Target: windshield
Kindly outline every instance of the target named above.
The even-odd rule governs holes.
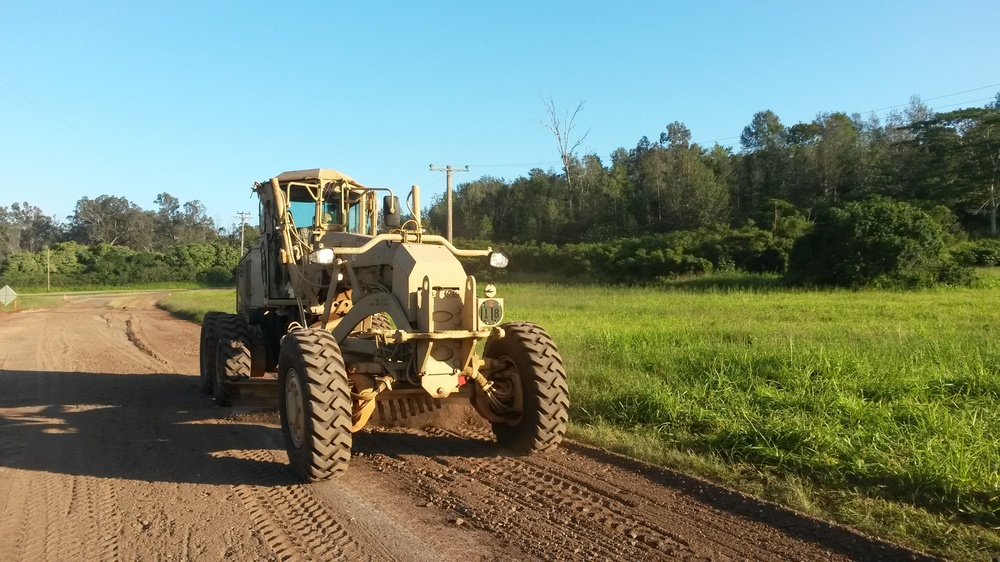
[[[367,204],[369,191],[365,189],[357,189],[345,190],[327,187],[323,192],[320,208],[319,225],[334,229],[357,233],[367,232],[373,225],[369,224],[375,219],[368,216],[369,210]],[[316,225],[317,202],[314,198],[319,190],[303,184],[291,184],[288,188],[288,206],[291,218],[296,228],[309,228]]]
[[[291,201],[289,204],[289,210],[292,216],[292,219],[297,228],[301,228],[311,226],[314,221],[316,205],[314,201]]]

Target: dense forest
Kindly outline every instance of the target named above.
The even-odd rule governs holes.
[[[794,257],[793,245],[817,226],[841,220],[840,228],[863,228],[866,213],[882,213],[879,226],[896,225],[897,231],[853,235],[870,238],[866,251],[886,253],[883,240],[925,236],[928,227],[937,241],[920,246],[963,265],[995,265],[1000,259],[997,218],[1000,196],[1000,96],[984,107],[936,113],[915,96],[905,109],[888,114],[884,123],[873,115],[821,113],[811,122],[785,125],[773,111],[758,111],[741,133],[738,150],[716,144],[708,148],[692,142],[692,133],[682,122],[670,122],[655,141],[643,136],[633,148],[615,150],[606,164],[597,154],[576,155],[570,127],[550,116],[564,167],[559,171],[537,169],[512,181],[487,176],[458,186],[454,195],[454,231],[456,238],[491,242],[511,251],[517,270],[580,274],[593,273],[598,262],[615,264],[614,272],[593,276],[608,281],[643,282],[662,276],[730,269],[784,273]],[[148,211],[120,196],[83,197],[65,223],[26,203],[0,208],[0,282],[40,284],[48,270],[65,282],[110,283],[192,280],[222,282],[229,280],[239,254],[239,228],[217,229],[198,200],[182,204],[166,192],[155,197],[156,210]],[[427,212],[429,229],[443,233],[446,224],[445,203],[439,197]],[[814,258],[832,239],[817,243],[817,233],[809,244],[808,262],[830,264]],[[964,277],[942,274],[940,280]],[[913,252],[898,243],[900,253]]]
[[[524,271],[550,271],[608,281],[635,282],[722,269],[782,273],[791,267],[803,284],[860,286],[873,285],[923,286],[937,282],[967,282],[972,275],[959,267],[998,264],[997,215],[1000,197],[1000,94],[985,107],[935,113],[915,96],[904,110],[890,113],[883,124],[877,117],[823,112],[810,122],[787,126],[771,111],[759,111],[741,133],[738,152],[720,145],[704,147],[692,142],[692,132],[681,122],[670,123],[655,142],[644,136],[633,149],[615,149],[607,165],[594,153],[580,157],[566,150],[567,127],[552,119],[564,167],[560,172],[537,170],[512,181],[487,177],[459,186],[453,199],[455,237],[493,241],[513,254],[512,268]],[[803,275],[803,262],[828,269],[831,263],[808,255],[825,253],[864,271],[857,274]],[[446,220],[445,202],[437,200],[430,211],[431,224],[440,231]],[[795,242],[810,249],[792,252]],[[899,279],[887,273],[896,268]]]
[[[459,186],[454,195],[454,235],[503,242],[541,242],[557,244],[611,240],[647,234],[720,227],[738,227],[749,223],[770,230],[783,213],[798,212],[810,218],[816,209],[876,195],[909,202],[925,210],[943,206],[950,210],[965,230],[976,237],[995,236],[1000,180],[1000,94],[988,106],[935,114],[916,97],[904,111],[891,112],[883,125],[877,117],[823,112],[811,122],[787,126],[771,111],[758,112],[741,132],[738,152],[719,145],[704,147],[691,142],[692,132],[681,122],[670,123],[655,142],[644,136],[632,149],[617,148],[606,165],[597,155],[568,155],[566,168],[559,173],[537,170],[512,181],[487,177]],[[439,200],[429,212],[435,225],[444,224],[444,206]]]

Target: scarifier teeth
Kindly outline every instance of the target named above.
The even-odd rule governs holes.
[[[414,416],[439,409],[442,407],[439,400],[433,398],[427,395],[423,396],[377,400],[377,408],[380,420],[389,423],[399,421],[411,416]]]

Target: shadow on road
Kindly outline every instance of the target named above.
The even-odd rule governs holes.
[[[198,390],[198,378],[179,374],[128,374],[124,375],[70,372],[12,371],[0,370],[0,466],[34,471],[158,482],[277,485],[297,482],[285,464],[273,460],[264,450],[283,450],[280,430],[269,423],[241,420],[221,421],[232,410],[219,408]]]
[[[56,473],[157,482],[220,484],[285,485],[300,482],[284,462],[275,461],[264,451],[271,450],[283,461],[284,446],[276,414],[233,415],[234,409],[220,408],[199,390],[197,377],[179,374],[115,374],[0,370],[0,466]],[[355,434],[355,453],[395,457],[405,454],[474,457],[492,457],[502,453],[493,442],[460,437],[418,435],[377,429]]]

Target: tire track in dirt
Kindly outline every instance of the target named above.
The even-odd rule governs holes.
[[[423,470],[419,473],[430,481],[425,486],[431,493],[433,501],[456,511],[473,526],[494,530],[506,542],[522,545],[528,553],[541,559],[583,558],[648,560],[657,558],[692,559],[697,555],[684,540],[637,513],[614,497],[577,484],[563,476],[534,467],[526,460],[537,457],[496,456],[495,444],[483,442],[484,435],[470,431],[448,431],[438,428],[429,428],[424,431],[431,436],[467,439],[469,452],[477,455],[493,453],[488,461],[471,466],[468,458],[454,455],[455,451],[436,447],[435,455],[427,459],[443,467],[443,471]]]
[[[742,495],[711,484],[628,459],[569,442],[553,453],[513,457],[499,450],[486,427],[464,425],[410,430],[383,430],[355,442],[366,462],[426,501],[426,506],[440,508],[457,515],[465,525],[492,533],[504,547],[521,550],[529,557],[544,560],[579,559],[626,560],[852,560],[928,560],[933,559]]]
[[[390,478],[402,480],[401,486],[410,489],[412,494],[423,498],[426,507],[441,509],[459,516],[450,518],[455,523],[490,532],[508,552],[522,551],[528,558],[543,560],[566,559],[649,559],[634,550],[594,535],[576,525],[566,525],[564,520],[535,497],[532,491],[522,486],[510,469],[511,465],[482,442],[451,442],[444,446],[434,439],[423,439],[411,434],[381,434],[374,438],[392,440],[391,453],[368,451],[362,458]],[[439,437],[447,432],[433,430]]]
[[[116,496],[114,488],[104,480],[90,477],[79,477],[74,479],[74,489],[73,506],[67,515],[76,513],[75,520],[83,519],[83,523],[71,526],[83,537],[78,537],[80,550],[78,557],[72,553],[72,546],[67,546],[68,555],[65,559],[114,561],[119,560],[119,550],[118,543],[120,534],[121,520],[116,507]]]
[[[257,532],[261,534],[278,559],[284,561],[313,560],[356,560],[360,559],[391,560],[395,558],[390,551],[381,549],[377,542],[360,542],[339,522],[351,519],[350,514],[341,513],[313,494],[307,485],[287,484],[287,475],[280,474],[269,468],[276,460],[270,451],[262,450],[233,452],[239,458],[258,461],[257,474],[266,484],[240,485],[234,487],[235,493],[247,510]]]
[[[118,548],[120,520],[116,512],[114,490],[95,478],[46,474],[41,478],[19,478],[3,514],[4,524],[0,525],[0,560],[91,560],[114,561],[119,559]],[[7,522],[20,519],[21,523],[16,531],[10,528]],[[25,514],[15,519],[6,512]]]

